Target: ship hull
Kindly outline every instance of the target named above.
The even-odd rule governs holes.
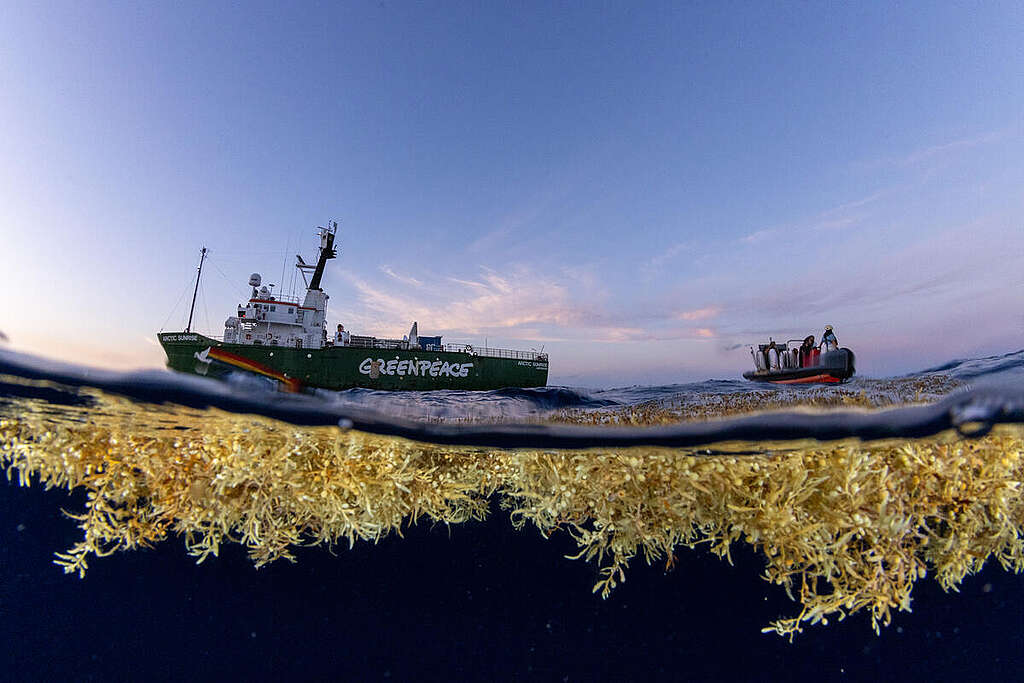
[[[158,338],[167,355],[167,366],[176,371],[218,377],[234,372],[248,372],[279,381],[289,390],[313,387],[334,390],[357,388],[398,391],[461,390],[488,390],[509,387],[539,387],[547,385],[548,361],[497,357],[452,351],[426,351],[418,349],[392,349],[340,346],[311,349],[226,343],[195,333],[160,333]]]

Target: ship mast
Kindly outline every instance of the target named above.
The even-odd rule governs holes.
[[[189,316],[188,324],[185,330],[186,333],[190,332],[191,324],[193,317],[194,310],[203,263],[208,249],[204,246],[201,251],[201,259],[198,268],[198,273]]]
[[[335,233],[337,229],[337,223],[333,221],[333,225],[327,228],[321,228],[321,244],[318,261],[308,288],[310,290],[321,290],[321,279],[324,272],[327,260],[336,258],[337,253],[334,246]]]

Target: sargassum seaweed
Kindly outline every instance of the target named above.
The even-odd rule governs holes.
[[[33,399],[20,399],[0,417],[0,460],[10,481],[86,491],[86,509],[74,516],[83,532],[82,540],[54,560],[67,571],[83,575],[92,557],[146,547],[177,534],[201,563],[227,542],[243,543],[257,566],[291,555],[298,545],[375,541],[421,519],[450,524],[486,517],[490,500],[496,496],[516,527],[534,526],[547,536],[562,529],[578,543],[577,557],[598,562],[601,576],[594,590],[607,598],[637,555],[650,563],[671,560],[676,549],[704,544],[727,561],[733,544],[748,544],[764,556],[767,580],[783,587],[800,606],[799,614],[773,622],[764,630],[791,636],[805,626],[868,611],[875,631],[891,622],[893,610],[910,610],[912,585],[929,574],[949,591],[991,558],[1017,573],[1024,567],[1024,508],[1019,485],[1024,474],[1024,429],[1000,426],[980,439],[964,440],[950,434],[927,440],[871,443],[717,444],[714,456],[698,450],[641,448],[575,451],[501,450],[438,446],[332,428],[302,428],[261,417],[135,403],[96,392],[92,407],[58,407]]]

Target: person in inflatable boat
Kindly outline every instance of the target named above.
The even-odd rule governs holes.
[[[826,325],[825,330],[822,336],[819,348],[823,348],[824,351],[833,351],[838,350],[838,341],[834,333],[831,325]]]

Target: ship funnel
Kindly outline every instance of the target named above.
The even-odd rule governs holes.
[[[418,323],[414,322],[411,329],[409,334],[408,339],[410,346],[418,346],[419,343],[418,338]]]
[[[255,287],[259,287],[261,284],[261,275],[258,273],[251,273],[249,280],[249,286]]]

